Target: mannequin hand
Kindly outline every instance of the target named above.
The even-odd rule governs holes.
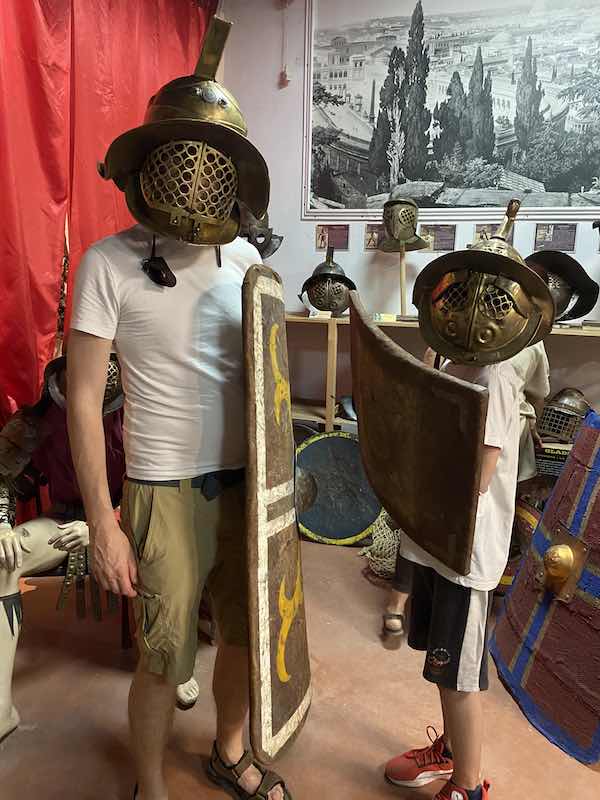
[[[27,534],[20,532],[15,532],[9,524],[0,524],[0,568],[12,572],[21,567],[23,563],[23,552],[30,553],[31,551],[24,545],[23,540]]]
[[[48,544],[59,550],[66,552],[72,552],[85,547],[89,544],[89,530],[87,524],[82,521],[74,521],[67,523],[58,525],[59,531],[48,540]]]
[[[134,553],[127,537],[117,523],[116,518],[108,518],[92,528],[90,532],[90,543],[93,573],[100,584],[103,588],[116,594],[131,597],[138,596],[135,587],[137,580],[137,565]]]

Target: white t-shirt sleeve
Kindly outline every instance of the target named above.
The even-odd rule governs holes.
[[[497,369],[491,368],[488,385],[488,406],[484,442],[486,446],[503,449],[508,440],[512,413],[515,406],[514,387],[510,381],[503,378]]]
[[[114,340],[117,330],[119,315],[119,300],[115,280],[109,264],[102,254],[92,246],[85,253],[79,265],[75,282],[74,301],[71,328],[105,339]]]

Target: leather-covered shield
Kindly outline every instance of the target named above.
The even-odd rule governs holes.
[[[425,366],[396,344],[375,325],[362,307],[357,292],[351,292],[351,349],[353,390],[357,411],[362,458],[369,481],[384,507],[402,530],[425,550],[458,574],[465,575],[469,573],[476,515],[487,405],[487,390]]]
[[[490,648],[501,678],[531,724],[553,743],[582,763],[600,769],[600,415],[589,413],[535,532],[531,546],[506,601],[505,612],[496,626]],[[557,561],[552,558],[552,550],[560,556],[565,569],[557,582]],[[570,550],[574,558],[562,559]]]
[[[248,537],[251,693],[251,740],[253,751],[262,762],[269,763],[297,736],[305,721],[311,701],[311,681],[307,639],[300,550],[295,504],[295,447],[292,424],[284,303],[281,278],[265,266],[254,266],[247,272],[243,286],[243,320],[246,387],[247,454],[247,531]]]

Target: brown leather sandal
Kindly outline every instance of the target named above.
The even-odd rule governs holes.
[[[222,759],[214,742],[211,757],[206,767],[206,773],[211,781],[225,790],[236,800],[268,800],[269,792],[277,786],[281,786],[285,800],[293,800],[282,778],[274,772],[266,770],[255,760],[251,751],[245,751],[239,762],[234,765],[228,765]],[[250,766],[254,766],[262,774],[262,780],[255,793],[250,794],[239,785],[238,781]]]

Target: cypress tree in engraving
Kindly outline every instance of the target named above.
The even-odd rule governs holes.
[[[523,66],[517,85],[516,100],[516,111],[514,123],[515,133],[520,151],[526,151],[541,122],[540,105],[543,94],[537,75],[537,64],[533,56],[532,38],[529,36],[527,44]]]
[[[402,147],[400,127],[400,121],[406,101],[405,74],[405,55],[401,48],[394,47],[391,52],[388,67],[388,72],[380,93],[380,105],[377,123],[370,146],[369,165],[372,172],[377,176],[381,188],[389,188],[398,181],[398,164],[401,154],[398,149]]]
[[[402,116],[402,130],[404,134],[404,148],[403,171],[408,179],[422,179],[428,159],[429,131],[431,120],[431,112],[426,108],[427,88],[427,79],[429,72],[429,56],[424,44],[424,18],[421,0],[418,0],[413,13],[409,32],[405,71],[407,88],[406,103]]]

